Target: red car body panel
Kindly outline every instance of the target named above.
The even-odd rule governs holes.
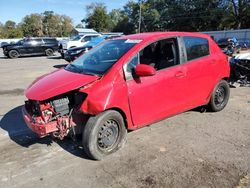
[[[41,101],[45,100],[50,98],[78,88],[85,85],[90,83],[98,79],[98,77],[94,76],[79,74],[70,72],[63,69],[59,69],[59,70],[53,72],[36,80],[33,84],[29,86],[25,93],[26,97],[29,99]]]
[[[110,70],[109,74],[105,76],[99,81],[95,82],[95,84],[88,86],[90,87],[82,88],[80,91],[88,94],[87,98],[84,101],[81,107],[81,111],[82,111],[87,114],[90,114],[95,115],[109,109],[115,109],[121,112],[125,117],[127,125],[129,129],[135,129],[134,125],[133,125],[130,111],[128,98],[127,93],[127,86],[124,77],[122,69],[116,71],[115,67],[114,69]]]
[[[63,70],[59,70],[40,79],[28,88],[26,92],[26,98],[34,100],[45,100],[58,95],[80,88],[79,92],[87,93],[87,96],[81,105],[80,110],[86,114],[96,115],[108,109],[116,109],[124,116],[128,129],[135,129],[149,124],[170,116],[208,103],[212,92],[217,83],[223,79],[229,78],[230,69],[226,57],[212,39],[208,35],[196,33],[174,32],[156,32],[154,33],[147,33],[125,36],[114,40],[124,39],[141,40],[141,42],[137,44],[117,61],[103,77],[98,77],[73,73]],[[198,59],[165,69],[156,72],[155,76],[143,77],[126,81],[124,77],[123,66],[126,63],[137,53],[147,45],[158,40],[177,36],[189,36],[206,38],[209,42],[210,54],[209,56]]]
[[[25,108],[22,108],[22,112],[25,122],[27,125],[32,131],[37,133],[39,137],[43,137],[50,133],[55,132],[53,131],[58,131],[57,124],[57,122],[55,121],[50,122],[45,125],[47,126],[45,126],[42,124],[32,122],[32,118],[28,112],[27,112]]]

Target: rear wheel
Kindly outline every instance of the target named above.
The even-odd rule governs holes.
[[[53,56],[54,51],[53,50],[49,48],[50,49],[46,49],[45,52],[46,56]]]
[[[209,104],[209,109],[214,112],[217,112],[223,110],[227,104],[229,99],[230,93],[230,88],[228,84],[225,80],[221,80],[217,85],[213,91]]]
[[[96,116],[92,117],[90,117],[83,131],[83,147],[85,152],[91,159],[100,160],[104,158],[106,156],[112,153],[113,153],[123,146],[126,140],[127,131],[125,126],[123,117],[122,116],[119,112],[113,110],[109,110],[102,113]]]
[[[14,50],[11,50],[8,52],[8,56],[12,59],[20,57],[19,56],[19,55],[18,51]]]

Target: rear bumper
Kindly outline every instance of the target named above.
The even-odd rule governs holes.
[[[57,124],[57,122],[55,121],[50,122],[46,124],[40,124],[33,122],[32,118],[25,108],[24,106],[22,109],[22,111],[23,117],[28,127],[40,137],[43,137],[49,134],[50,133],[57,131],[58,131]]]

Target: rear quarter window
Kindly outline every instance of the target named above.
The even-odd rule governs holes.
[[[184,42],[186,49],[187,59],[188,61],[199,58],[206,56],[210,54],[209,49],[209,44],[207,39],[198,37],[183,37]]]

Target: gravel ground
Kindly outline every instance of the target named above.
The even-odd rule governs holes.
[[[123,149],[102,161],[90,161],[83,152],[79,141],[75,143],[69,139],[62,141],[58,141],[47,138],[40,139],[30,132],[24,123],[21,116],[21,107],[25,99],[23,91],[36,77],[63,66],[67,63],[58,56],[50,57],[37,57],[21,58],[13,60],[7,59],[0,55],[0,165],[0,187],[95,187],[185,187],[250,187],[250,88],[243,88],[231,89],[231,96],[228,106],[220,113],[202,113],[192,110],[151,125],[128,134],[128,141]]]

